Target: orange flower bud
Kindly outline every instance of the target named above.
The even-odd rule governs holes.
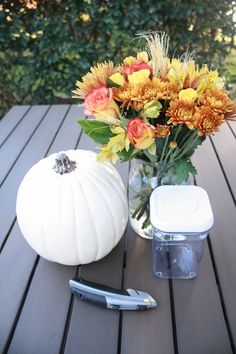
[[[155,130],[155,137],[160,138],[164,138],[170,134],[170,130],[169,126],[165,125],[163,125],[157,124]]]
[[[177,143],[175,141],[171,141],[169,144],[169,146],[171,149],[175,149],[177,147]]]

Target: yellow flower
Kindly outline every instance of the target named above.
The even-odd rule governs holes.
[[[140,84],[146,82],[148,79],[149,81],[150,71],[151,70],[145,69],[141,69],[143,70],[136,71],[129,75],[128,76],[128,81],[132,84]]]
[[[97,160],[104,163],[105,162],[112,161],[112,162],[114,165],[117,161],[119,157],[117,153],[107,148],[107,146],[105,146],[102,150],[97,156]]]
[[[207,90],[216,88],[221,89],[224,87],[224,83],[223,79],[218,76],[218,74],[217,70],[213,71],[208,71],[205,76],[200,82],[197,88],[198,93],[202,93]]]
[[[117,152],[122,151],[125,147],[126,134],[125,133],[121,133],[109,139],[109,143],[107,144],[107,148],[113,151],[113,152]]]
[[[120,85],[118,86],[123,86],[125,84],[125,80],[123,76],[123,75],[120,74],[120,73],[116,73],[112,75],[109,78],[110,80],[116,84]]]
[[[78,81],[77,80],[76,85],[78,87],[76,90],[72,91],[74,94],[73,98],[80,98],[84,99],[87,94],[91,93],[92,90],[107,86],[106,82],[108,77],[115,73],[116,70],[115,70],[112,62],[111,61],[107,63],[98,64],[94,67],[91,67],[90,72],[89,72],[85,75],[82,78],[82,82]]]
[[[93,114],[96,118],[97,120],[105,122],[109,124],[119,125],[120,123],[119,118],[118,120],[117,116],[119,109],[118,105],[116,104],[114,100],[112,100],[110,106],[107,108],[103,110],[94,112]]]
[[[169,69],[167,77],[170,82],[175,84],[182,88],[185,75],[185,73],[183,69],[182,64],[179,60],[175,59],[171,59],[173,60],[169,62]]]
[[[80,15],[80,19],[85,22],[89,21],[90,19],[90,15],[86,13],[84,13]]]
[[[148,60],[148,55],[146,51],[141,51],[143,52],[139,52],[137,55],[137,60],[141,62],[146,62],[147,64]]]
[[[110,128],[113,133],[116,134],[124,133],[125,131],[125,129],[120,126],[115,126],[117,127],[112,127]]]
[[[157,118],[159,116],[162,106],[160,102],[156,100],[153,100],[146,103],[143,108],[142,117],[153,118]]]
[[[129,65],[138,64],[142,62],[148,63],[148,55],[146,51],[143,51],[138,53],[136,58],[132,56],[127,57],[123,60],[123,64],[125,65]]]
[[[136,62],[136,58],[132,56],[128,56],[130,57],[126,57],[123,61],[124,65],[131,65],[135,63]]]
[[[179,93],[179,99],[184,101],[187,102],[194,102],[198,96],[196,91],[194,89],[190,88],[182,90]]]

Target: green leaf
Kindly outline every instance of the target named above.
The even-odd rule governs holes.
[[[111,79],[107,78],[106,82],[107,82],[108,87],[113,88],[111,87],[119,88],[120,86],[120,85],[112,81]]]
[[[156,155],[155,156],[151,154],[148,150],[149,149],[145,149],[144,151],[143,149],[144,154],[147,156],[150,161],[151,162],[155,162],[153,163],[157,162],[158,159]]]
[[[104,144],[108,143],[109,139],[110,138],[114,136],[114,135],[111,130],[109,124],[100,121],[94,120],[77,120],[78,124],[82,127],[84,133],[86,134],[97,143]]]
[[[130,160],[136,156],[139,152],[139,150],[135,149],[132,147],[130,147],[130,148],[127,152],[124,148],[122,151],[118,152],[119,157],[121,161],[121,162],[125,162]]]
[[[120,114],[119,113],[119,118],[121,121],[123,127],[126,128],[129,122],[129,119],[128,119],[124,117]]]
[[[155,142],[148,148],[148,152],[152,155],[156,156],[156,143]]]
[[[190,173],[194,175],[198,173],[197,172],[196,168],[192,165],[191,161],[187,160],[180,160],[175,163],[176,172],[176,176],[177,174],[176,181],[175,179],[176,184],[180,184],[185,181],[187,181]]]

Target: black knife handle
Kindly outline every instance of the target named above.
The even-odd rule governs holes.
[[[90,303],[98,305],[106,308],[107,306],[106,298],[104,296],[90,293],[91,292],[87,292],[81,289],[78,289],[72,288],[73,293],[80,299]]]
[[[89,287],[97,289],[103,291],[115,294],[129,296],[131,295],[125,290],[121,290],[117,289],[107,286],[99,284],[95,282],[87,281],[89,280],[84,280],[84,279],[80,277],[75,277],[77,278],[73,278],[72,281],[82,284]]]

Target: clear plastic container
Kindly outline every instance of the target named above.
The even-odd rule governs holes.
[[[207,192],[201,188],[196,186],[162,186],[155,189],[152,194],[150,200],[150,215],[153,231],[152,254],[152,265],[154,274],[160,278],[171,278],[190,279],[198,276],[198,266],[203,254],[205,240],[209,231],[213,225],[213,215]]]

